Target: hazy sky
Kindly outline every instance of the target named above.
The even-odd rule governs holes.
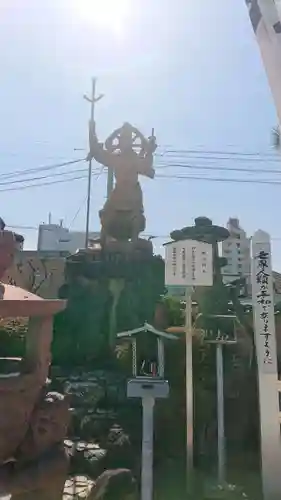
[[[1,72],[0,99],[1,132],[0,136],[1,174],[15,170],[34,168],[81,156],[84,152],[75,152],[73,148],[87,148],[89,105],[83,99],[83,93],[90,91],[92,75],[98,77],[98,89],[106,95],[97,106],[96,115],[97,127],[101,140],[125,121],[130,121],[148,135],[154,126],[160,152],[171,150],[233,151],[270,153],[270,130],[276,123],[276,115],[257,45],[243,0],[128,0],[121,19],[114,5],[122,5],[122,1],[87,0],[0,0],[0,38]],[[279,175],[199,170],[168,167],[158,173],[201,176],[202,180],[156,178],[143,182],[147,226],[146,233],[165,235],[175,228],[191,224],[197,215],[207,215],[217,224],[225,224],[229,216],[237,216],[250,236],[258,227],[268,230],[273,238],[275,268],[281,270],[281,230],[278,223],[281,186],[203,181],[204,177],[281,179]],[[54,222],[62,219],[69,226],[86,195],[86,179],[26,190],[2,191],[20,184],[2,185],[12,179],[0,179],[1,213],[7,224],[35,226],[46,220],[51,210]],[[209,165],[222,167],[263,168],[281,168],[278,162],[233,162],[221,159],[210,161],[205,158],[192,159],[186,155],[179,160],[195,167]],[[97,214],[104,201],[106,177],[102,174],[97,181],[93,180],[91,229],[100,229]],[[35,230],[24,230],[27,248],[36,247],[37,234]],[[85,204],[73,224],[73,229],[83,229],[85,224]],[[178,152],[168,158],[167,153],[157,163],[179,163]],[[84,169],[86,165],[81,164],[67,169]],[[48,174],[67,171],[63,168]],[[47,178],[46,182],[62,178]]]

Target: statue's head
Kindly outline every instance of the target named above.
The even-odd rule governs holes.
[[[121,152],[124,152],[132,150],[133,143],[132,138],[132,134],[133,130],[131,125],[128,123],[124,123],[122,127],[120,128],[119,143],[119,147]]]

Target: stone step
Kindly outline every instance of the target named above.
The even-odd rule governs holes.
[[[73,476],[66,481],[64,491],[63,500],[78,500],[87,499],[93,488],[95,483],[90,479],[86,476]]]

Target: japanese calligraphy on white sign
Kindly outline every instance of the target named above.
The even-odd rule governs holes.
[[[253,237],[252,246],[252,278],[253,300],[255,331],[255,337],[258,360],[259,367],[263,372],[270,373],[276,371],[276,345],[275,330],[274,307],[273,283],[271,261],[271,252],[269,236],[262,231],[258,231]]]
[[[281,456],[279,395],[277,385],[278,379],[274,311],[274,303],[270,237],[266,232],[259,230],[254,235],[252,239],[252,293],[254,320],[254,330],[257,359],[259,400],[260,432],[262,476],[263,494],[264,499],[273,500],[281,498],[281,479],[280,470]]]
[[[213,282],[212,251],[212,245],[207,243],[190,240],[171,242],[165,245],[165,284],[168,286],[180,286],[184,287],[191,286],[211,286]]]

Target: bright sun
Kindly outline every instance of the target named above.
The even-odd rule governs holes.
[[[126,23],[128,19],[129,15],[131,0],[75,0],[75,4],[74,9],[78,16],[88,23],[108,30],[118,35],[122,35],[126,27]]]

